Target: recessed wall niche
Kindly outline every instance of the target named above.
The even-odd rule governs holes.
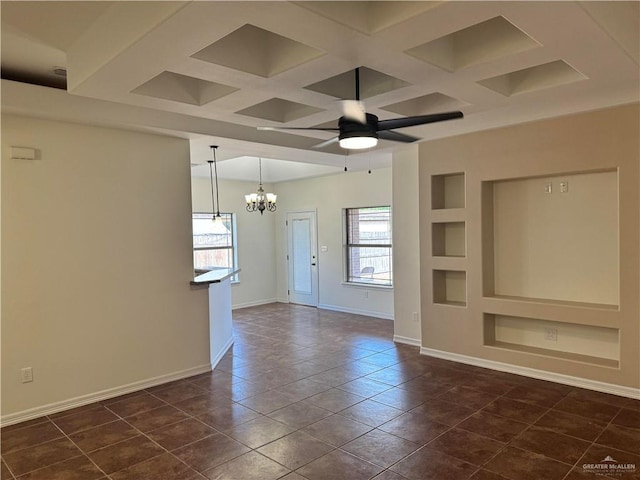
[[[466,253],[466,231],[464,222],[442,222],[442,223],[432,223],[432,242],[433,256],[452,257],[465,257]]]
[[[555,176],[483,182],[483,238],[487,239],[483,248],[483,265],[485,282],[484,289],[486,296],[534,299],[609,306],[619,306],[619,246],[618,171],[606,171]]]
[[[431,178],[431,191],[432,209],[440,209],[465,208],[465,176],[463,172],[443,175],[433,175]]]
[[[619,364],[620,352],[619,329],[615,328],[579,324],[513,316],[484,313],[484,345],[525,353],[529,353],[617,368]]]
[[[453,270],[433,270],[433,303],[462,307],[466,306],[467,289],[466,288],[466,272]]]

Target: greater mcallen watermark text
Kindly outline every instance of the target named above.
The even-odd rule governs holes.
[[[583,471],[586,473],[592,473],[602,475],[613,476],[611,475],[620,476],[626,473],[636,473],[636,464],[632,463],[620,463],[609,455],[598,463],[586,463],[582,465]]]

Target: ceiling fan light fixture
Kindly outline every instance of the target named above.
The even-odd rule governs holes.
[[[341,138],[340,137],[339,142],[340,147],[347,149],[355,149],[353,150],[371,148],[376,146],[378,142],[378,138],[374,136],[355,136],[351,137]]]

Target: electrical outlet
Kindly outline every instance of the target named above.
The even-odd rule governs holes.
[[[567,193],[568,191],[568,181],[561,181],[560,184],[560,192],[563,193]]]
[[[413,312],[412,319],[414,323],[418,323],[419,321],[418,312]]]
[[[557,341],[557,329],[551,328],[545,328],[544,331],[544,336],[545,340],[552,341]]]
[[[364,294],[364,298],[369,298],[369,291],[367,291],[365,290]]]
[[[32,367],[26,367],[21,369],[21,379],[22,383],[29,383],[33,381],[33,371]]]

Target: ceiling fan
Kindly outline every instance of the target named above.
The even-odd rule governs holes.
[[[379,120],[377,116],[366,112],[363,104],[360,100],[359,68],[355,68],[355,100],[342,100],[343,115],[338,119],[338,128],[306,127],[281,127],[259,126],[257,130],[300,130],[333,131],[338,132],[338,136],[314,146],[313,148],[322,148],[331,144],[338,142],[341,147],[347,149],[364,149],[373,147],[377,145],[378,139],[382,139],[405,143],[411,143],[421,139],[392,130],[396,129],[461,118],[463,117],[463,112],[455,111],[425,115],[404,117],[385,120]]]

